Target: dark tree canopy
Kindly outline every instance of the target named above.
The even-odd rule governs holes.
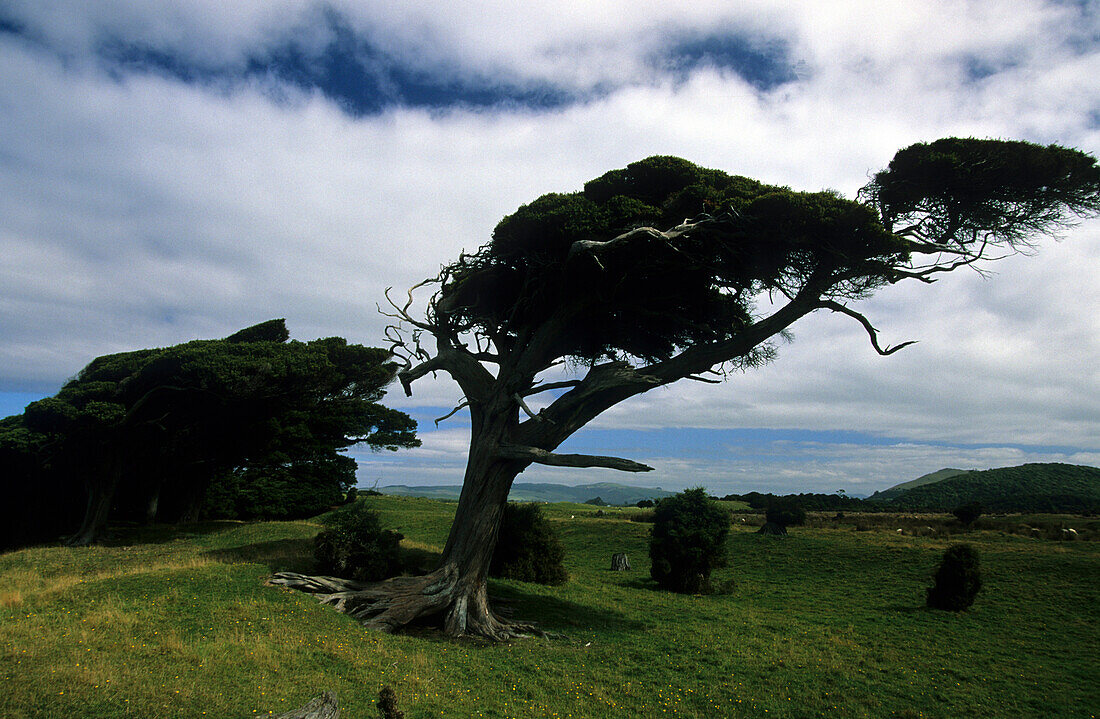
[[[858,297],[885,281],[886,270],[905,258],[905,245],[884,229],[873,209],[828,192],[802,193],[699,167],[676,157],[652,157],[587,183],[581,193],[544,195],[498,223],[491,242],[473,256],[465,256],[445,272],[434,319],[448,329],[482,331],[504,346],[523,340],[535,326],[568,319],[569,327],[546,353],[586,360],[627,357],[658,361],[695,344],[728,341],[753,321],[755,296],[768,290],[794,294],[811,279],[827,273],[854,275],[829,287],[829,297]],[[666,235],[653,227],[672,227]]]
[[[1016,252],[1040,235],[1055,233],[1076,219],[1100,213],[1100,172],[1093,157],[1071,149],[1013,141],[949,139],[907,147],[852,200],[831,192],[802,192],[711,169],[674,157],[651,157],[588,182],[580,192],[546,194],[501,220],[487,244],[447,265],[438,276],[411,289],[406,303],[391,302],[395,324],[387,330],[393,351],[407,362],[399,377],[407,394],[418,379],[443,370],[459,384],[471,417],[471,443],[462,494],[439,570],[339,602],[372,626],[393,631],[420,617],[437,617],[447,632],[503,639],[531,628],[498,617],[489,609],[485,579],[508,491],[516,476],[531,464],[647,471],[646,465],[623,458],[555,453],[557,447],[602,412],[640,393],[684,379],[713,382],[725,370],[759,366],[775,357],[774,343],[798,320],[820,309],[845,315],[862,324],[875,351],[887,356],[910,343],[884,348],[872,323],[851,305],[881,287],[907,280],[933,282],[938,274]],[[313,591],[333,591],[331,586],[288,575],[277,580]],[[434,286],[422,313],[413,309],[416,288]],[[527,403],[535,394],[545,399],[537,413]]]
[[[238,332],[223,340],[199,340],[170,347],[121,353],[95,358],[53,397],[32,403],[14,423],[37,438],[37,460],[59,484],[76,483],[68,492],[88,497],[83,525],[73,539],[81,543],[93,541],[111,512],[129,514],[147,513],[147,518],[197,519],[212,485],[220,516],[292,516],[303,511],[314,513],[340,501],[354,479],[354,462],[337,452],[360,441],[376,449],[416,445],[415,424],[407,415],[377,404],[395,370],[387,350],[348,344],[342,337],[291,343],[283,320],[274,320]],[[27,482],[27,476],[8,475],[12,486]],[[293,486],[299,483],[312,485],[308,494]],[[12,442],[28,442],[12,432]]]

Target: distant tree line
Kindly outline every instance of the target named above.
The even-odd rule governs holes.
[[[733,501],[746,502],[753,510],[766,510],[777,505],[795,505],[806,511],[880,511],[886,508],[883,503],[869,502],[863,499],[840,494],[808,493],[783,495],[755,492],[743,494],[730,494],[720,498],[724,501]]]
[[[304,342],[291,341],[284,320],[278,319],[252,326],[220,340],[199,340],[165,348],[133,351],[97,357],[51,397],[30,404],[22,414],[0,419],[0,490],[5,498],[0,511],[0,549],[53,540],[65,534],[70,544],[87,544],[98,539],[108,520],[190,522],[202,518],[287,518],[312,515],[342,501],[355,482],[355,461],[339,451],[359,442],[376,449],[416,446],[415,422],[403,413],[377,404],[395,369],[386,350],[355,345],[337,337]]]

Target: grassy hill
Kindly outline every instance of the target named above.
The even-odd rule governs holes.
[[[1087,511],[1100,506],[1100,468],[1065,464],[1050,463],[1046,464],[1027,464],[1015,467],[963,472],[902,490],[888,499],[890,505],[903,509],[923,511],[947,511],[964,503],[976,501],[991,511]]]
[[[286,712],[326,689],[336,690],[347,719],[376,717],[374,702],[382,685],[392,685],[407,719],[491,717],[697,718],[728,717],[1089,717],[1100,704],[1096,663],[1100,620],[1100,541],[1053,542],[983,530],[966,534],[983,559],[986,587],[971,611],[956,615],[923,609],[924,588],[950,539],[842,527],[795,527],[787,539],[770,539],[738,523],[727,540],[732,565],[714,576],[727,592],[709,596],[679,596],[657,590],[648,576],[647,524],[630,521],[631,510],[611,510],[598,517],[593,507],[564,504],[543,508],[563,540],[570,580],[560,588],[493,580],[489,589],[511,612],[568,638],[523,640],[501,645],[448,641],[429,631],[396,636],[374,633],[303,594],[263,584],[275,569],[309,571],[314,522],[212,522],[177,530],[165,527],[119,531],[110,545],[85,548],[36,547],[0,555],[0,715],[8,719],[223,717],[232,719]],[[384,496],[368,498],[388,526],[402,531],[406,548],[428,554],[441,549],[455,504],[424,499]],[[610,572],[610,555],[621,550],[631,558],[632,572]]]
[[[610,505],[633,505],[644,499],[657,499],[675,494],[670,491],[605,482],[573,486],[548,483],[513,483],[509,496],[510,501],[529,502],[533,501],[546,502],[573,502],[582,503],[598,497]],[[457,500],[461,491],[461,486],[418,486],[392,485],[379,488],[384,494],[433,498],[438,499]]]
[[[966,473],[968,470],[946,468],[922,476],[916,479],[901,483],[881,492],[875,492],[868,498],[877,501],[884,501],[894,499],[910,489],[927,484],[934,483]]]

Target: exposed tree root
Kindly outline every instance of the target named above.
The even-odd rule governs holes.
[[[553,636],[528,623],[501,618],[490,608],[484,583],[467,588],[458,581],[458,572],[452,568],[444,567],[426,575],[411,577],[397,577],[374,583],[367,583],[334,577],[305,575],[291,572],[277,572],[268,583],[314,594],[321,603],[331,605],[337,610],[356,618],[367,627],[392,634],[414,624],[437,624],[448,636],[466,636],[498,641],[534,636],[549,637]]]

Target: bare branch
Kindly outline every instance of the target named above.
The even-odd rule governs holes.
[[[588,254],[603,270],[599,255],[620,246],[636,242],[659,241],[669,249],[680,254],[685,254],[674,245],[673,241],[701,227],[728,221],[732,217],[736,217],[736,212],[731,212],[720,216],[702,215],[693,219],[685,219],[681,224],[666,231],[662,231],[650,226],[635,228],[606,241],[592,240],[579,240],[572,243],[568,256],[571,258],[582,253]]]
[[[517,393],[513,395],[513,399],[517,402],[520,407],[530,418],[541,421],[545,420],[537,413],[533,412],[520,395]]]
[[[855,319],[861,323],[868,334],[871,344],[878,354],[884,356],[892,354],[912,344],[916,343],[916,341],[907,341],[895,346],[883,348],[879,345],[877,331],[865,316],[846,306],[831,300],[823,300],[818,304],[821,308],[844,314]]]
[[[692,380],[709,384],[723,384],[720,380],[709,379],[696,375],[688,375],[684,378],[687,379]]]
[[[396,312],[393,313],[383,312],[379,306],[379,312],[383,315],[409,324],[422,330],[432,332],[433,328],[429,325],[414,319],[408,312],[408,308],[410,307],[413,300],[412,296],[413,291],[429,283],[434,282],[434,280],[425,280],[412,287],[407,291],[408,295],[408,300],[404,306],[398,306],[390,296],[392,287],[387,287],[384,292],[387,301]]]
[[[522,460],[544,465],[583,468],[599,467],[629,472],[641,472],[652,471],[653,467],[630,460],[615,457],[588,455],[564,454],[555,454],[539,448],[519,445],[503,445],[498,449],[499,456],[505,459]]]
[[[437,427],[440,423],[453,416],[464,408],[469,407],[469,401],[462,401],[459,405],[455,407],[447,414],[442,417],[438,418],[433,421]]]
[[[407,397],[412,395],[411,384],[416,380],[428,374],[441,370],[447,369],[445,360],[440,356],[436,356],[416,366],[398,372],[398,378],[404,390]]]
[[[522,396],[529,396],[540,393],[557,389],[570,389],[578,386],[582,383],[578,380],[567,380],[558,382],[536,385],[524,392]]]

